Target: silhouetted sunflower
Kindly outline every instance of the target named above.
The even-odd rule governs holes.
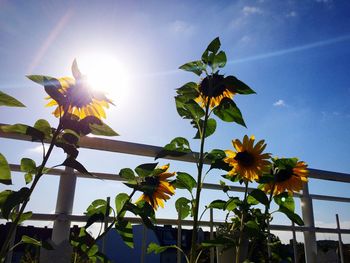
[[[290,192],[288,193],[298,192],[303,189],[303,184],[308,181],[308,174],[309,172],[307,168],[307,164],[302,161],[297,161],[297,159],[278,159],[283,161],[286,160],[285,165],[284,163],[284,168],[278,170],[275,176],[275,180],[263,186],[263,190],[268,193],[273,190],[273,195],[277,195],[286,191]]]
[[[198,103],[205,107],[210,98],[210,103],[209,107],[212,108],[218,106],[223,98],[227,98],[232,99],[235,94],[234,90],[232,85],[227,85],[224,75],[216,73],[211,76],[204,78],[198,86],[199,96],[194,100]]]
[[[263,172],[267,170],[269,166],[270,162],[267,160],[271,157],[269,153],[262,153],[266,146],[264,140],[260,140],[254,147],[254,142],[255,138],[252,135],[249,139],[246,134],[243,139],[243,143],[237,139],[232,141],[232,144],[236,151],[228,150],[225,151],[227,157],[223,159],[227,163],[232,167],[232,170],[228,172],[228,175],[233,176],[237,175],[242,179],[247,181],[251,181],[259,179]]]
[[[160,168],[165,172],[151,176],[146,177],[144,182],[142,184],[142,189],[143,193],[140,197],[137,202],[143,200],[147,202],[156,210],[159,206],[164,207],[164,201],[168,200],[175,192],[175,188],[172,184],[167,181],[168,178],[175,175],[174,171],[173,173],[166,172],[170,165],[166,165]]]
[[[106,118],[105,109],[103,108],[108,108],[109,104],[113,104],[102,92],[96,91],[91,89],[88,84],[85,77],[81,74],[77,66],[76,60],[75,59],[72,66],[72,70],[74,78],[66,77],[57,79],[59,83],[60,87],[57,91],[61,94],[54,99],[51,95],[46,99],[50,99],[50,101],[46,106],[57,106],[53,113],[57,117],[63,116],[65,111],[76,116],[81,119],[89,116],[93,116],[99,119]]]

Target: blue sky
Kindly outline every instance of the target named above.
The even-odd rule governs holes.
[[[56,76],[70,75],[70,66],[74,58],[83,56],[88,58],[92,53],[104,53],[118,60],[128,78],[127,82],[120,85],[120,79],[116,78],[115,90],[111,92],[116,105],[108,111],[107,123],[122,135],[116,139],[161,146],[177,136],[191,138],[194,134],[190,124],[178,117],[173,100],[175,89],[188,81],[199,81],[195,76],[177,69],[185,62],[198,59],[210,41],[219,36],[229,61],[223,72],[235,75],[253,88],[257,95],[235,97],[245,119],[248,129],[227,123],[220,123],[216,134],[208,139],[207,151],[213,148],[229,149],[232,139],[254,134],[257,139],[265,139],[268,145],[267,150],[277,156],[298,157],[307,162],[312,168],[350,173],[349,151],[350,107],[350,48],[350,2],[330,0],[280,1],[265,0],[215,1],[10,1],[0,0],[0,89],[16,97],[26,104],[29,109],[13,109],[1,108],[0,123],[33,123],[40,118],[48,118],[54,127],[56,120],[50,115],[51,109],[45,107],[45,93],[41,87],[24,78],[28,74],[42,74]],[[96,152],[82,151],[78,158],[89,170],[115,172],[126,165],[135,166],[144,161],[149,163],[152,159],[129,157],[125,162],[125,156],[99,153],[105,163],[96,162]],[[0,139],[1,150],[12,163],[18,163],[22,157],[30,157],[40,162],[40,154],[35,150],[37,145]],[[114,189],[105,182],[97,183],[101,189],[89,197],[79,196],[90,188],[91,182],[82,180],[77,189],[75,211],[82,212],[91,199],[106,196],[106,192],[115,196]],[[39,210],[37,201],[45,194],[48,201],[43,207],[44,211],[53,211],[56,197],[49,194],[57,187],[57,179],[47,179],[46,188],[43,182],[32,207]],[[339,213],[344,222],[350,225],[350,214],[340,205],[329,214],[321,213],[328,204],[319,204],[317,220],[326,224],[334,222],[334,213]],[[311,188],[314,193],[327,193],[349,196],[348,185],[337,185],[313,182]],[[58,151],[51,165],[57,164],[65,156]],[[179,165],[182,170],[194,171],[191,167]],[[213,182],[218,180],[214,175],[208,179]],[[191,141],[195,150],[198,142]],[[18,184],[23,183],[22,177]]]

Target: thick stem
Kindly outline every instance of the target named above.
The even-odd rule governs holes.
[[[55,144],[56,139],[60,132],[61,128],[61,123],[59,123],[58,127],[53,135],[49,148],[34,178],[33,182],[17,215],[15,219],[12,223],[8,233],[4,242],[1,249],[0,256],[0,260],[4,258],[5,258],[9,248],[8,249],[10,239],[13,234],[24,211],[30,199],[30,197],[36,186],[39,180],[43,174],[43,170],[50,156]]]
[[[265,208],[264,219],[266,224],[267,232],[267,247],[268,257],[267,262],[271,262],[271,254],[270,239],[270,218],[268,215],[272,199],[274,190],[275,188],[275,182],[271,190],[268,201],[268,205]]]
[[[242,246],[243,237],[244,223],[246,210],[245,210],[247,199],[248,190],[248,186],[249,182],[245,182],[245,192],[244,196],[242,213],[241,217],[239,237],[238,244],[236,248],[236,263],[240,263],[241,246]]]
[[[192,235],[191,244],[190,259],[190,263],[195,263],[196,259],[196,246],[197,240],[198,220],[199,204],[200,200],[200,196],[202,185],[202,176],[204,157],[204,150],[205,140],[206,128],[209,115],[209,111],[210,99],[209,97],[205,110],[205,114],[201,136],[200,148],[198,166],[198,174],[197,181],[196,198],[194,204],[194,215],[193,224]]]

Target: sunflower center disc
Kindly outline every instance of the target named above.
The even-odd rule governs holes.
[[[239,164],[245,167],[249,167],[253,165],[255,163],[255,159],[253,155],[246,151],[242,151],[244,152],[238,152],[234,158],[235,160],[239,162]]]

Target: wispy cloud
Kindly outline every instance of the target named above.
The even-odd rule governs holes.
[[[294,11],[290,11],[290,12],[286,14],[286,17],[290,18],[298,16],[296,15],[298,14]]]
[[[284,100],[280,99],[278,100],[272,104],[274,105],[272,106],[279,107],[286,107],[287,105]]]
[[[247,16],[247,15],[256,14],[262,14],[263,12],[259,7],[253,6],[244,6],[242,10],[243,14]]]
[[[195,26],[187,22],[180,20],[176,20],[170,24],[170,29],[173,33],[180,34],[192,35],[195,29]]]

